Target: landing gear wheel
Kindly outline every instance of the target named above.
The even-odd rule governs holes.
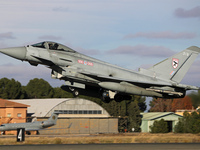
[[[26,131],[27,136],[28,135],[31,135],[31,132],[30,131]]]
[[[79,96],[79,91],[76,89],[74,89],[73,92],[73,96],[75,97]]]
[[[116,94],[114,98],[114,99],[116,102],[120,102],[123,101],[123,96],[119,94]]]

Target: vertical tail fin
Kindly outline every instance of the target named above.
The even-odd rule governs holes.
[[[176,82],[179,83],[180,83],[183,78],[196,58],[200,52],[200,48],[199,48],[195,46],[192,46],[186,49],[181,52],[176,54],[155,65],[150,68],[149,67],[149,71],[156,73],[156,76],[163,79],[167,80],[171,80]]]
[[[58,113],[54,113],[56,112],[52,113],[52,114],[48,120],[47,121],[52,123],[55,124],[56,124],[58,117]]]

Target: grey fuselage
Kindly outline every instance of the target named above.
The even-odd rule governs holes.
[[[66,86],[75,89],[71,89],[72,93],[76,89],[88,91],[92,91],[89,93],[100,93],[97,91],[103,92],[103,95],[107,95],[104,91],[109,91],[115,94],[116,99],[123,95],[130,94],[155,97],[172,98],[181,98],[185,96],[186,90],[198,90],[199,88],[195,86],[186,85],[180,84],[180,82],[199,53],[200,49],[194,46],[187,49],[179,53],[172,56],[148,69],[144,69],[140,68],[138,72],[122,68],[99,60],[82,54],[77,52],[66,46],[53,42],[46,41],[44,42],[35,44],[24,47],[9,48],[0,50],[0,52],[15,58],[24,61],[28,61],[32,65],[36,66],[39,64],[45,65],[52,69],[52,78],[58,79],[65,80]],[[98,89],[95,92],[94,89]]]
[[[17,130],[19,128],[25,128],[25,131],[34,131],[43,129],[56,125],[56,121],[57,121],[58,114],[54,114],[54,112],[49,119],[44,121],[26,122],[28,123],[14,123],[4,124],[0,125],[0,131],[4,131]]]
[[[25,131],[31,131],[40,130],[54,125],[56,125],[52,123],[52,124],[50,123],[45,125],[45,124],[42,120],[41,122],[37,122],[23,123],[16,123],[4,124],[0,126],[0,131],[4,131],[17,130],[19,128],[25,128]]]

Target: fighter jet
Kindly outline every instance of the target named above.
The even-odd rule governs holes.
[[[77,97],[79,94],[97,97],[101,97],[104,102],[108,102],[113,99],[119,102],[119,101],[131,99],[131,95],[137,95],[161,98],[183,98],[187,90],[198,90],[199,87],[181,84],[180,83],[195,59],[200,52],[200,47],[192,46],[156,64],[148,69],[144,69],[140,68],[138,72],[136,71],[126,69],[82,54],[68,47],[58,43],[49,41],[39,43],[20,47],[1,49],[0,52],[17,59],[24,61],[28,61],[31,65],[36,66],[40,64],[48,66],[52,70],[51,77],[57,79],[64,80],[66,85],[61,88],[71,92]]]
[[[28,123],[14,123],[4,124],[0,125],[0,131],[7,131],[16,130],[20,128],[25,128],[25,131],[29,134],[31,133],[28,131],[36,131],[40,130],[56,125],[56,120],[57,122],[58,115],[57,113],[53,113],[49,119],[44,121],[26,122]]]

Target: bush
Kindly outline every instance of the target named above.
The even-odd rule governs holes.
[[[198,112],[192,112],[190,115],[188,112],[184,112],[184,114],[183,118],[179,119],[179,121],[176,125],[175,128],[175,132],[178,133],[192,133],[197,134],[195,133],[200,133],[200,113]]]
[[[151,132],[152,133],[168,133],[168,126],[166,121],[163,120],[165,119],[160,119],[162,120],[156,121],[158,120],[154,121],[153,125],[150,126]]]

